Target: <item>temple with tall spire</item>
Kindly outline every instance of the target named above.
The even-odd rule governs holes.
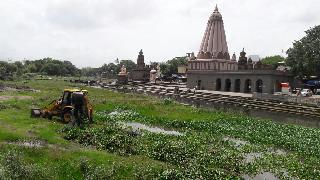
[[[214,11],[209,18],[205,32],[201,42],[200,49],[198,53],[197,58],[189,61],[189,69],[194,69],[215,70],[237,70],[237,65],[236,61],[230,60],[230,55],[229,55],[227,42],[222,15],[220,13],[217,6],[216,6]]]
[[[200,48],[197,58],[200,59],[221,59],[230,60],[230,56],[228,51],[228,47],[226,38],[222,16],[218,10],[217,4],[216,7],[214,11],[210,17],[208,21],[207,26]]]
[[[188,53],[188,56],[187,87],[192,88],[222,91],[228,91],[250,93],[254,92],[265,93],[271,93],[279,91],[279,84],[282,82],[291,82],[293,78],[284,72],[280,72],[270,69],[270,67],[259,62],[254,64],[251,59],[247,59],[244,49],[241,51],[238,62],[235,53],[230,57],[227,41],[227,38],[224,26],[223,18],[219,10],[217,4],[213,12],[210,16],[201,42],[199,51],[196,57],[195,57],[194,53]]]

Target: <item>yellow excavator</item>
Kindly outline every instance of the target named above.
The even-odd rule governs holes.
[[[76,104],[82,103],[82,106],[83,118],[87,118],[91,124],[93,121],[93,106],[90,104],[88,96],[88,91],[86,90],[74,89],[64,89],[63,94],[61,98],[57,100],[53,100],[50,104],[45,107],[41,109],[37,108],[35,109],[31,109],[31,117],[36,118],[46,118],[51,119],[56,116],[57,117],[61,118],[62,122],[68,123],[73,121],[75,117],[74,115],[75,105]]]

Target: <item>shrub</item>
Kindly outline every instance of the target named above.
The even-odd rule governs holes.
[[[172,99],[169,98],[165,98],[163,101],[164,106],[165,105],[169,105],[173,103]]]
[[[23,155],[19,152],[16,150],[9,150],[9,151],[5,153],[1,159],[0,170],[0,179],[50,179],[50,174],[48,174],[46,169],[37,165],[31,164],[26,163],[23,159]],[[46,172],[46,173],[45,175],[44,172]]]
[[[83,158],[81,158],[79,164],[80,171],[82,174],[84,179],[89,180],[111,179],[115,174],[117,170],[118,169],[113,166],[108,168],[101,166],[97,166],[91,163],[87,160]]]
[[[94,146],[99,149],[107,150],[107,151],[116,153],[120,155],[128,155],[137,154],[137,149],[136,147],[137,141],[134,137],[129,135],[127,130],[123,128],[116,124],[108,123],[102,127],[88,128],[84,129],[74,128],[66,128],[62,131],[66,133],[65,134],[64,138],[68,140],[74,140],[81,144],[85,146]]]

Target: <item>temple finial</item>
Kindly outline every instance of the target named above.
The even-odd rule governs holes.
[[[218,7],[216,3],[215,10],[213,11],[218,12]]]

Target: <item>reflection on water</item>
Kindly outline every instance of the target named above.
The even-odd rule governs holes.
[[[133,122],[121,122],[121,124],[127,127],[131,127],[134,131],[140,130],[144,130],[154,133],[159,133],[168,135],[179,136],[184,136],[184,134],[177,131],[170,131],[157,127],[153,127],[145,125],[145,124]]]
[[[229,141],[234,143],[236,148],[237,146],[238,148],[247,144],[249,143],[246,141],[244,141],[242,140],[229,137],[226,137],[222,139],[225,141]]]

